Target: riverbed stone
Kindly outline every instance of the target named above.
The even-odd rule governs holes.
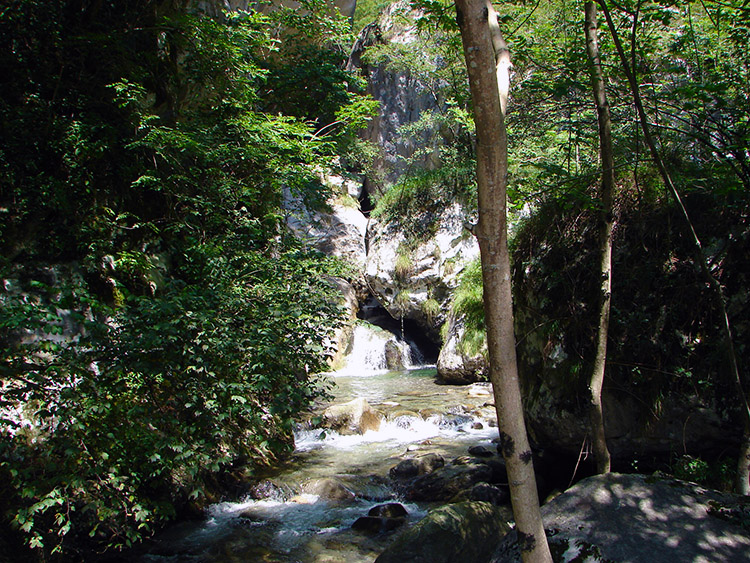
[[[330,406],[323,413],[323,427],[332,429],[343,435],[362,434],[370,430],[375,431],[379,430],[382,419],[382,415],[373,409],[365,399],[360,397],[349,402]]]
[[[402,532],[391,545],[376,559],[376,563],[464,563],[470,562],[476,563],[488,560],[499,537],[503,536],[509,529],[501,511],[491,504],[486,502],[467,501],[444,506],[433,510],[423,519],[413,527]]]
[[[371,508],[368,512],[368,516],[372,516],[394,518],[404,517],[408,515],[408,512],[402,504],[398,503],[384,503],[386,504],[377,505]]]
[[[352,525],[352,529],[368,534],[378,534],[394,530],[403,525],[406,521],[405,517],[389,517],[369,516],[369,515],[358,518]]]
[[[406,496],[409,500],[418,501],[433,501],[450,500],[462,491],[470,488],[480,482],[488,482],[492,477],[492,469],[485,464],[475,463],[463,465],[448,465],[433,472],[416,478],[407,488]]]
[[[722,509],[743,504],[742,497],[705,489],[695,484],[668,478],[610,473],[584,479],[542,507],[542,514],[554,556],[575,550],[580,556],[565,561],[617,561],[641,563],[689,561],[694,562],[737,563],[750,561],[750,531],[721,516]],[[492,563],[510,563],[521,562],[513,533],[503,539],[491,559]]]
[[[430,473],[445,465],[444,458],[438,454],[434,453],[430,453],[414,458],[410,458],[402,461],[391,469],[389,473],[392,478],[397,479],[407,479]]]
[[[355,500],[355,494],[341,482],[334,478],[323,478],[319,479],[314,479],[305,483],[302,487],[304,492],[313,495],[317,495],[320,500],[339,502],[346,502]]]

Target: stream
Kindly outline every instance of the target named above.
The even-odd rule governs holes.
[[[490,385],[452,386],[435,384],[435,367],[419,365],[419,355],[407,346],[402,346],[405,369],[390,371],[382,367],[386,337],[370,334],[359,334],[345,368],[329,375],[334,384],[332,405],[362,397],[385,417],[379,430],[344,436],[330,430],[300,427],[295,434],[295,450],[291,458],[267,479],[254,487],[247,498],[211,505],[204,521],[182,523],[162,534],[142,562],[218,562],[345,563],[372,562],[399,532],[387,532],[370,535],[351,529],[352,523],[374,506],[388,502],[400,502],[407,510],[406,527],[418,522],[437,503],[408,503],[400,498],[394,482],[388,477],[390,469],[404,459],[428,452],[438,453],[448,460],[465,454],[470,446],[481,445],[493,448],[492,439],[497,436]]]

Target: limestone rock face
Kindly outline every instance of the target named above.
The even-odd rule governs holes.
[[[270,2],[261,3],[256,0],[192,0],[191,5],[196,7],[209,14],[214,15],[219,15],[225,11],[246,11],[250,9],[257,9],[264,13],[267,13],[279,5],[296,9],[300,7],[300,3],[293,0],[274,0]],[[345,17],[352,17],[356,7],[356,0],[334,0],[331,2]]]
[[[405,244],[405,235],[391,226],[371,219],[368,231],[369,250],[366,264],[365,275],[368,285],[381,304],[396,319],[405,318],[414,320],[437,340],[438,327],[444,322],[450,294],[457,284],[464,267],[479,254],[479,249],[475,239],[463,226],[464,216],[460,206],[456,204],[444,210],[439,219],[439,226],[433,237],[413,248]]]
[[[480,562],[488,560],[496,543],[496,538],[501,536],[509,529],[502,512],[490,503],[474,501],[466,501],[444,506],[433,510],[423,519],[413,527],[406,530],[376,559],[376,563],[453,563]]]
[[[406,169],[405,158],[409,157],[418,149],[429,145],[435,137],[434,132],[426,131],[419,137],[404,137],[398,129],[405,124],[416,122],[422,114],[443,107],[445,101],[435,97],[435,89],[410,73],[394,71],[382,65],[363,68],[368,82],[368,93],[380,103],[380,112],[370,123],[364,136],[380,148],[380,154],[374,164],[378,180],[368,185],[368,191],[372,193],[398,180]],[[402,0],[393,3],[385,9],[379,20],[377,38],[387,43],[413,44],[417,39],[417,32],[414,20],[419,11],[411,9],[409,2]],[[424,162],[424,166],[432,166],[428,156]]]
[[[579,552],[579,557],[568,561],[624,561],[638,563],[677,561],[750,562],[750,534],[728,519],[717,517],[717,513],[740,504],[738,497],[704,489],[694,484],[671,479],[610,473],[583,480],[541,508],[546,530],[556,530],[550,537],[550,547],[556,561],[563,552]],[[494,563],[521,562],[512,533],[502,541],[491,560]]]
[[[327,177],[326,181],[340,187],[337,196],[329,202],[330,211],[312,211],[286,190],[284,206],[287,212],[287,226],[299,238],[325,254],[341,258],[359,270],[364,268],[366,255],[365,238],[367,227],[367,219],[361,212],[356,201],[350,194],[358,192],[358,186],[339,177]],[[346,190],[345,194],[340,190]]]
[[[341,434],[363,434],[370,430],[378,431],[382,420],[381,415],[374,410],[364,398],[358,398],[349,402],[328,407],[323,413],[324,421],[322,426],[333,429]]]

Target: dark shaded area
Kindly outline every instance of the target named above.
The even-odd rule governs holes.
[[[439,345],[434,342],[426,336],[424,329],[411,319],[403,319],[403,335],[401,334],[402,326],[402,321],[394,318],[380,304],[374,296],[370,296],[360,308],[357,317],[383,329],[389,331],[414,344],[421,354],[426,364],[434,364],[437,360],[440,350]]]
[[[604,388],[605,424],[616,467],[631,469],[631,465],[658,467],[677,454],[704,455],[715,458],[734,453],[742,425],[737,414],[736,390],[728,372],[718,312],[693,260],[692,244],[684,232],[682,219],[674,208],[661,202],[638,201],[633,194],[625,193],[617,204],[614,248],[612,314]],[[549,201],[519,229],[514,248],[514,284],[519,367],[532,436],[538,445],[577,458],[586,432],[587,384],[594,352],[598,282],[596,278],[596,212],[583,204],[572,206]],[[750,231],[747,194],[717,195],[693,191],[685,199],[716,276],[724,286],[740,364],[747,366],[750,301],[746,288],[750,278]]]

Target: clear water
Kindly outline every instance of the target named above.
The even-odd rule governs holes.
[[[440,386],[434,383],[435,369],[421,369],[387,373],[380,369],[362,370],[358,375],[348,369],[330,376],[335,383],[333,403],[342,403],[361,396],[387,417],[379,430],[348,437],[319,429],[300,429],[296,435],[296,450],[291,460],[270,478],[280,493],[261,500],[243,499],[211,506],[204,522],[182,524],[160,538],[158,544],[142,561],[218,562],[223,561],[301,563],[347,563],[372,562],[394,537],[393,532],[370,536],[351,530],[351,524],[376,504],[401,500],[387,478],[389,469],[405,458],[429,452],[439,453],[448,460],[466,453],[467,448],[476,444],[489,445],[498,432],[493,425],[494,414],[489,386],[481,384],[470,386]],[[310,483],[323,478],[335,478],[354,498],[344,501],[326,501],[306,491]],[[408,512],[407,525],[412,525],[424,516],[430,505],[403,503]]]

